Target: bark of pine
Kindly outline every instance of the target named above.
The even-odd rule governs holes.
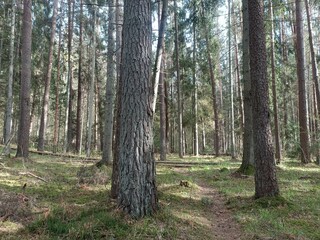
[[[45,81],[45,86],[43,99],[42,106],[42,110],[40,124],[39,135],[37,151],[42,151],[44,150],[45,140],[45,132],[47,127],[48,113],[49,106],[50,102],[49,103],[50,97],[49,99],[52,74],[53,50],[55,38],[56,26],[56,21],[58,4],[58,0],[54,0],[53,11],[52,21],[51,32],[49,49],[48,58],[48,64],[46,76]]]
[[[30,97],[31,75],[31,57],[32,35],[32,0],[24,0],[23,4],[24,8],[23,13],[22,36],[21,59],[21,77],[20,100],[20,118],[19,122],[18,143],[16,157],[21,157],[28,158],[29,152],[29,138],[30,116]]]
[[[155,175],[155,164],[153,152],[153,141],[152,124],[153,120],[152,103],[151,62],[151,39],[152,35],[151,24],[151,0],[140,0],[138,5],[136,1],[124,0],[124,6],[123,41],[122,66],[121,77],[123,82],[121,93],[121,108],[119,150],[119,185],[118,204],[120,208],[134,218],[138,218],[153,214],[157,208],[158,202]]]
[[[264,28],[263,11],[263,5],[261,0],[250,0],[248,5],[249,13],[249,27],[250,65],[251,84],[253,96],[253,109],[252,107],[253,117],[254,150],[255,160],[255,197],[258,198],[279,195],[279,190],[276,175],[274,155],[272,143],[270,123],[270,118],[268,98],[267,60],[265,32]]]
[[[300,0],[296,0],[296,48],[297,66],[297,70],[299,98],[299,125],[301,156],[301,163],[310,163],[309,143],[308,122],[308,115],[306,93],[306,87],[305,68],[304,35],[303,31],[302,4]]]

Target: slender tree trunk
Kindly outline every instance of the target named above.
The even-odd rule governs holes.
[[[62,32],[60,28],[59,31],[59,43],[58,48],[57,63],[57,72],[55,86],[55,107],[54,124],[54,128],[53,147],[53,152],[57,152],[58,150],[58,144],[59,128],[59,124],[60,120],[59,116],[60,111],[59,104],[59,92],[60,72],[61,65],[60,60],[61,50]]]
[[[209,70],[211,82],[212,91],[213,103],[214,132],[214,145],[215,155],[218,156],[220,155],[219,142],[219,117],[217,100],[216,93],[216,82],[214,72],[214,68],[211,55],[210,42],[209,43],[208,30],[206,26],[205,28],[205,38],[207,51],[207,55],[209,66]]]
[[[73,0],[68,0],[68,71],[67,92],[67,100],[65,128],[65,139],[64,152],[66,152],[70,151],[71,146],[72,142],[73,132],[72,126],[73,126],[72,118],[73,104],[72,97],[73,99],[73,90],[72,86],[73,78],[73,63],[71,57],[72,51],[73,29],[74,4]]]
[[[159,84],[160,104],[160,158],[161,162],[166,160],[167,148],[167,144],[166,125],[166,112],[165,93],[165,81],[164,77],[165,61],[165,53],[163,53],[162,60],[160,77],[159,78]]]
[[[42,110],[40,124],[39,137],[38,142],[38,146],[37,150],[39,151],[43,151],[44,150],[45,140],[45,130],[47,127],[48,112],[50,101],[49,103],[50,97],[49,99],[52,74],[53,51],[53,50],[55,38],[56,26],[56,21],[58,4],[58,0],[54,0],[53,11],[50,42],[48,57],[48,63],[47,72],[45,80],[45,86],[43,100],[42,106]]]
[[[269,3],[269,12],[271,20],[271,29],[270,33],[271,43],[270,49],[271,63],[272,83],[272,96],[273,102],[274,122],[274,128],[275,148],[275,156],[277,163],[280,163],[281,159],[281,155],[280,136],[279,126],[278,113],[277,92],[276,89],[276,81],[275,62],[274,41],[274,35],[273,31],[274,31],[273,17],[273,13],[272,0],[270,0]]]
[[[152,107],[154,113],[155,112],[157,99],[159,81],[161,65],[163,52],[164,50],[164,40],[166,29],[167,16],[168,8],[168,0],[162,0],[163,4],[162,8],[161,19],[159,28],[159,32],[157,49],[155,59],[155,63],[153,71],[153,81],[152,81],[154,86],[153,99],[153,103]]]
[[[248,0],[242,0],[243,12],[243,51],[242,49],[243,55],[243,78],[244,86],[243,90],[244,102],[244,121],[243,144],[243,150],[242,163],[239,171],[246,174],[250,173],[250,169],[254,169],[254,147],[253,136],[252,123],[253,125],[252,116],[252,101],[251,86],[250,71],[249,36],[249,25],[248,4]]]
[[[92,137],[93,123],[94,119],[93,118],[94,104],[93,99],[94,101],[94,94],[95,76],[95,72],[96,52],[96,7],[94,4],[93,9],[94,7],[93,20],[93,27],[92,54],[92,58],[91,75],[91,79],[89,87],[88,100],[88,120],[87,137],[87,141],[86,156],[90,158],[91,153],[92,141]]]
[[[174,14],[175,34],[175,54],[176,60],[175,58],[176,64],[175,68],[176,66],[177,82],[177,94],[178,114],[178,133],[179,139],[178,137],[179,153],[179,157],[183,159],[183,137],[182,118],[182,111],[181,92],[181,83],[180,70],[179,51],[179,42],[178,37],[179,33],[178,24],[178,10],[176,0],[174,0]]]
[[[114,111],[115,91],[116,75],[115,56],[114,51],[115,53],[115,40],[114,36],[115,30],[114,26],[115,18],[114,10],[113,5],[114,7],[115,1],[109,1],[109,10],[108,14],[109,18],[108,23],[109,21],[108,30],[108,50],[107,56],[108,54],[107,76],[106,91],[105,117],[104,140],[103,153],[101,162],[105,164],[110,164],[112,161],[112,157],[113,131]]]
[[[80,148],[81,149],[82,129],[82,101],[82,89],[83,91],[82,82],[82,58],[83,38],[83,0],[81,0],[80,3],[80,19],[79,40],[79,52],[78,73],[78,87],[77,106],[77,110],[76,131],[76,153],[81,154]]]
[[[275,196],[279,195],[279,190],[276,176],[274,156],[271,135],[269,106],[268,101],[267,59],[265,38],[263,4],[262,0],[251,0],[248,6],[249,14],[249,32],[250,72],[253,97],[253,106],[252,110],[253,116],[254,152],[256,169],[255,170],[255,197],[257,198]]]
[[[302,10],[301,1],[296,0],[296,42],[297,64],[297,75],[298,79],[299,99],[299,119],[300,139],[301,155],[301,159],[302,163],[310,163],[309,143],[308,122],[308,117],[306,93],[305,65],[304,40],[303,25]]]
[[[21,157],[28,158],[29,152],[29,138],[30,116],[30,97],[31,75],[31,57],[32,35],[32,0],[23,0],[24,8],[23,13],[22,36],[21,61],[21,77],[20,100],[20,116],[18,138],[18,143],[16,157]]]
[[[156,211],[158,203],[157,191],[155,181],[155,163],[153,153],[153,140],[152,125],[153,121],[152,100],[152,85],[150,81],[151,73],[151,43],[152,33],[151,10],[151,1],[147,0],[142,0],[138,4],[131,0],[124,0],[123,46],[122,65],[121,77],[123,81],[121,100],[120,136],[119,153],[119,170],[120,176],[118,202],[120,208],[134,218],[138,218],[153,214]]]
[[[116,24],[116,50],[117,48],[116,59],[117,85],[116,104],[114,109],[115,113],[114,133],[113,156],[113,166],[111,186],[111,198],[116,199],[118,195],[119,189],[119,153],[120,121],[121,111],[120,113],[121,105],[121,96],[122,82],[120,76],[121,63],[122,47],[121,39],[122,35],[122,23],[120,3],[120,0],[116,0],[116,12],[115,16]]]
[[[199,154],[199,143],[198,116],[198,93],[196,77],[196,67],[197,63],[196,54],[197,49],[196,40],[196,24],[194,20],[193,24],[192,29],[193,27],[193,54],[192,59],[193,57],[193,68],[192,66],[193,74],[193,85],[194,89],[193,96],[193,112],[194,116],[193,133],[193,152],[195,156],[198,156]],[[195,5],[194,7],[194,13],[195,11]]]
[[[10,44],[10,53],[9,57],[10,61],[9,70],[9,75],[7,89],[7,99],[5,116],[4,135],[4,141],[5,147],[4,154],[6,155],[10,155],[11,147],[10,149],[10,144],[12,136],[12,125],[13,97],[13,78],[14,52],[15,30],[15,26],[16,4],[16,0],[12,0],[12,12],[11,23]],[[1,52],[2,55],[2,50]],[[1,48],[2,49],[2,45]]]
[[[232,76],[232,59],[231,36],[231,4],[232,0],[228,0],[228,30],[228,51],[229,67],[229,71],[230,91],[230,116],[231,114],[230,123],[231,137],[230,142],[231,146],[230,147],[232,160],[236,158],[235,131],[235,126],[234,121],[235,123],[234,114],[234,80]]]

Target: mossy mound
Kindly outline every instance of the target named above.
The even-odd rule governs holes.
[[[93,166],[82,166],[77,173],[78,181],[79,184],[106,184],[108,181],[108,177],[107,173],[106,168],[102,166],[102,167],[99,168],[95,165],[91,165]]]

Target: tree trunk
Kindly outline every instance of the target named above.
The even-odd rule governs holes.
[[[45,86],[43,99],[42,106],[42,110],[40,124],[39,135],[37,151],[42,151],[44,150],[45,140],[45,131],[47,127],[48,111],[50,102],[49,94],[50,96],[50,90],[52,74],[53,49],[54,45],[55,37],[56,25],[56,21],[58,4],[58,0],[54,0],[53,11],[50,42],[48,57],[48,65],[47,72],[45,80]]]
[[[280,163],[281,159],[281,155],[280,136],[279,126],[278,113],[278,109],[277,96],[276,85],[275,64],[274,35],[273,31],[274,31],[273,17],[273,13],[272,0],[270,0],[269,3],[269,12],[271,20],[271,29],[270,33],[271,43],[270,49],[271,63],[272,83],[272,96],[273,102],[274,122],[274,127],[275,147],[275,156],[277,163]]]
[[[254,147],[255,164],[255,197],[258,198],[270,196],[275,196],[279,195],[279,190],[276,176],[274,156],[271,135],[268,96],[267,61],[263,12],[263,4],[261,0],[252,0],[248,6],[250,27],[249,32],[250,72],[253,97],[252,111],[254,120],[253,123]]]
[[[5,147],[4,154],[6,155],[10,155],[11,147],[10,149],[10,144],[12,136],[12,122],[13,100],[13,78],[14,52],[15,30],[15,26],[16,4],[16,0],[12,0],[12,9],[11,26],[10,47],[10,54],[9,58],[10,60],[9,71],[9,75],[7,89],[7,99],[5,116],[4,135],[4,141]]]
[[[310,163],[309,143],[308,122],[307,100],[306,97],[306,88],[305,69],[304,40],[303,25],[302,10],[301,1],[296,0],[296,42],[297,64],[297,75],[298,79],[299,99],[299,122],[300,136],[301,158],[301,163]]]
[[[233,0],[228,0],[228,30],[228,49],[229,71],[230,91],[230,124],[231,136],[230,147],[232,160],[236,158],[235,131],[235,126],[234,121],[235,123],[234,116],[234,80],[232,76],[232,59],[231,36],[231,1]]]
[[[249,25],[248,4],[248,0],[242,0],[243,10],[243,78],[244,86],[243,90],[244,102],[244,121],[243,144],[243,150],[242,163],[239,171],[248,175],[254,167],[254,147],[252,125],[253,124],[252,119],[252,105],[251,82],[250,76],[249,43]]]
[[[21,157],[28,158],[29,152],[29,138],[30,116],[30,96],[31,74],[31,57],[32,35],[32,0],[23,0],[24,7],[23,12],[22,37],[21,60],[21,77],[20,100],[20,116],[18,138],[18,143],[16,157]]]
[[[168,8],[168,0],[162,0],[163,4],[162,8],[161,19],[159,29],[158,43],[156,52],[154,69],[153,70],[153,80],[152,82],[154,86],[153,98],[153,102],[152,106],[153,112],[155,112],[157,99],[159,81],[161,65],[163,52],[164,50],[164,40],[166,29],[167,16]]]
[[[94,101],[94,95],[95,75],[95,71],[96,51],[96,10],[97,12],[95,4],[93,7],[94,8],[93,19],[93,30],[92,51],[92,58],[91,75],[91,79],[89,87],[88,100],[88,122],[87,135],[87,139],[86,156],[90,158],[91,153],[92,141],[92,137],[93,123],[94,119],[93,118],[94,104],[93,99]]]
[[[118,202],[120,208],[134,218],[138,218],[153,214],[157,210],[158,200],[155,179],[155,163],[153,153],[153,143],[152,124],[153,120],[152,103],[152,85],[150,81],[151,73],[151,43],[152,33],[151,10],[151,1],[147,0],[143,0],[139,1],[140,4],[130,0],[124,0],[123,44],[122,65],[121,77],[123,82],[121,100],[120,136],[119,147],[119,170],[120,176]]]
[[[82,73],[82,58],[83,38],[83,0],[81,0],[80,3],[80,16],[79,43],[79,52],[78,73],[78,88],[77,105],[77,109],[76,130],[76,152],[81,155],[81,149],[82,129],[82,101]]]
[[[194,117],[193,130],[193,154],[196,156],[200,155],[199,154],[199,148],[198,119],[198,93],[196,77],[196,67],[197,63],[196,54],[197,49],[196,40],[196,24],[194,20],[193,23],[193,27],[192,25],[193,33],[193,57],[192,55],[193,65],[192,69],[193,73],[193,88],[194,86],[193,95],[193,113]],[[194,4],[194,14],[196,10]]]
[[[179,157],[183,159],[183,137],[182,118],[182,111],[181,92],[181,84],[180,71],[179,52],[179,42],[178,37],[179,33],[178,24],[178,10],[176,0],[174,0],[174,14],[175,34],[175,54],[176,60],[175,58],[176,64],[175,68],[176,66],[177,82],[177,94],[178,114],[178,133]]]
[[[106,93],[105,116],[104,140],[102,160],[102,163],[106,164],[110,164],[112,161],[112,155],[113,133],[114,107],[115,92],[116,74],[116,67],[114,63],[115,59],[115,43],[114,34],[115,30],[114,26],[115,16],[113,7],[115,2],[114,0],[109,1],[109,10],[108,14],[109,18],[108,23],[109,23],[108,28],[108,48],[107,53],[108,57],[107,74]]]
[[[57,63],[58,61],[57,68],[57,73],[55,85],[55,107],[54,124],[54,128],[53,147],[53,152],[57,152],[58,150],[58,144],[59,128],[59,124],[60,120],[59,116],[60,111],[59,104],[59,90],[60,72],[61,65],[60,60],[61,50],[62,32],[60,28],[59,31],[59,43],[58,48]]]
[[[167,134],[166,127],[166,112],[165,93],[165,81],[164,77],[165,61],[165,52],[162,57],[161,71],[159,79],[159,84],[160,104],[160,158],[161,162],[166,160],[167,148],[167,137],[166,132]]]

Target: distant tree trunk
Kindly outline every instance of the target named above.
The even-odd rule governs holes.
[[[10,53],[9,57],[10,61],[9,70],[9,75],[7,89],[7,99],[5,116],[4,135],[4,141],[5,147],[4,154],[6,155],[10,155],[11,148],[10,147],[10,143],[12,135],[12,125],[13,97],[13,78],[14,52],[15,30],[15,26],[16,4],[16,0],[12,0],[12,13],[11,22],[10,49]]]
[[[193,112],[194,116],[193,131],[193,154],[196,156],[200,155],[199,154],[199,148],[198,119],[198,93],[196,77],[196,67],[197,63],[196,54],[197,49],[196,40],[196,24],[194,20],[193,23],[193,27],[192,25],[193,33],[193,55],[192,57],[193,65],[192,69],[193,73],[193,88],[194,86],[193,95]],[[194,13],[196,9],[194,4]]]
[[[147,0],[143,0],[139,1],[140,4],[130,0],[124,0],[123,46],[122,65],[121,77],[123,81],[121,100],[120,136],[119,153],[119,167],[120,179],[118,200],[118,204],[120,208],[134,218],[138,218],[153,214],[156,211],[158,203],[157,191],[155,181],[155,163],[153,153],[153,143],[152,124],[153,120],[152,103],[152,83],[150,82],[151,72],[151,41],[152,33],[151,10],[151,1]]]
[[[115,30],[114,26],[115,18],[114,10],[113,5],[114,7],[115,1],[113,0],[109,2],[109,11],[108,18],[109,16],[108,24],[109,22],[108,29],[108,49],[107,56],[108,54],[107,77],[106,90],[105,119],[104,138],[103,153],[101,163],[108,164],[112,163],[112,156],[113,132],[114,110],[115,93],[116,73],[116,67],[114,63],[115,61],[115,41],[114,34]]]
[[[60,74],[61,62],[60,64],[61,46],[62,32],[60,28],[59,31],[59,41],[58,48],[57,63],[58,61],[57,68],[57,72],[55,86],[55,107],[54,124],[54,128],[53,147],[53,152],[57,152],[58,150],[58,145],[59,127],[59,115],[60,110],[59,105],[59,88]]]
[[[242,48],[243,56],[243,78],[244,86],[243,90],[244,102],[244,121],[243,144],[243,151],[242,162],[241,166],[239,170],[240,172],[248,174],[254,167],[254,147],[253,136],[252,123],[253,125],[252,116],[252,99],[251,86],[250,71],[249,36],[249,25],[248,4],[248,0],[242,0],[243,12],[243,50]]]
[[[228,0],[228,30],[228,49],[229,71],[230,91],[230,127],[231,132],[230,147],[232,160],[236,158],[236,154],[235,133],[235,126],[234,121],[235,123],[234,116],[234,80],[232,76],[232,56],[231,51],[232,53],[231,42],[231,1],[233,0]]]
[[[48,111],[50,102],[49,94],[50,96],[50,90],[52,74],[53,51],[53,50],[55,38],[56,26],[56,21],[58,4],[58,0],[54,0],[53,11],[50,42],[48,57],[48,65],[47,72],[45,80],[45,86],[43,99],[42,106],[39,135],[38,143],[38,147],[37,149],[38,151],[42,151],[44,150],[45,140],[45,130],[47,127]]]
[[[274,127],[275,147],[275,156],[277,163],[280,163],[281,159],[281,155],[280,136],[279,126],[278,113],[278,109],[277,96],[276,85],[275,64],[274,35],[273,31],[274,31],[273,17],[273,13],[272,0],[270,0],[269,3],[269,12],[271,20],[271,30],[270,34],[271,42],[270,50],[271,62],[272,82],[272,96],[273,102],[274,122]]]
[[[168,8],[168,0],[162,0],[163,4],[162,8],[161,19],[159,28],[159,32],[157,49],[155,59],[155,63],[153,71],[153,81],[152,81],[154,86],[153,99],[153,103],[152,107],[154,113],[155,112],[157,99],[159,81],[161,64],[162,60],[162,57],[164,49],[164,40],[166,29],[167,16]]]
[[[20,100],[20,116],[18,138],[18,143],[16,157],[21,157],[28,158],[29,152],[29,138],[30,116],[30,96],[31,74],[31,57],[32,35],[32,0],[24,0],[23,3],[24,8],[23,11],[22,37],[21,58],[21,77]]]
[[[122,33],[122,17],[121,19],[122,14],[120,4],[121,0],[116,0],[116,12],[115,16],[116,24],[116,47],[117,51],[116,56],[116,61],[117,83],[116,104],[114,109],[115,113],[114,134],[113,155],[113,159],[111,189],[111,198],[116,199],[118,195],[119,189],[119,153],[120,121],[121,111],[120,113],[121,103],[121,96],[122,82],[120,76],[121,63],[122,45],[121,41]]]
[[[69,152],[71,147],[72,141],[73,131],[72,127],[73,125],[72,120],[73,100],[72,102],[73,94],[72,82],[73,80],[73,63],[71,57],[72,51],[73,29],[74,4],[73,0],[68,0],[68,70],[67,91],[67,100],[65,128],[65,139],[64,152]]]
[[[97,12],[95,4],[93,7],[94,8],[93,19],[93,30],[92,51],[92,58],[91,75],[91,79],[89,87],[88,102],[88,122],[87,135],[87,139],[86,156],[90,158],[91,153],[92,141],[92,137],[93,123],[94,119],[93,118],[94,104],[93,99],[94,101],[94,95],[95,75],[95,71],[96,51],[96,10]]]
[[[308,0],[305,0],[305,3],[307,15],[307,19],[309,38],[310,52],[311,56],[312,70],[312,75],[314,83],[316,102],[315,100],[315,105],[317,108],[317,115],[315,115],[315,121],[317,122],[320,117],[320,94],[319,81],[317,65],[314,47],[313,38],[311,21],[310,16],[311,15],[310,12],[309,4]],[[320,153],[318,150],[317,152],[317,157],[316,155],[318,163],[320,160]],[[319,131],[318,126],[317,126],[315,130],[316,132]]]
[[[176,60],[175,58],[176,65],[175,65],[177,76],[177,94],[178,114],[178,133],[179,157],[183,159],[183,137],[182,118],[182,111],[181,92],[181,84],[180,71],[179,52],[179,43],[178,36],[179,32],[178,25],[178,10],[176,0],[174,0],[174,15],[175,35],[175,54]]]
[[[161,162],[166,160],[167,148],[167,144],[166,125],[166,112],[165,93],[165,81],[164,77],[165,59],[165,52],[162,58],[161,71],[159,81],[159,85],[160,105],[160,158]]]
[[[303,20],[302,15],[302,10],[301,1],[296,0],[296,38],[297,74],[298,79],[299,99],[299,122],[300,136],[301,158],[301,163],[310,163],[309,143],[308,122],[308,117],[306,93],[305,65],[304,46]]]
[[[79,52],[78,73],[78,87],[77,106],[77,110],[76,131],[76,151],[79,155],[81,153],[81,149],[82,129],[82,101],[82,73],[82,58],[83,38],[83,0],[81,0],[80,3],[80,16],[79,43]]]
[[[219,117],[217,100],[216,93],[216,82],[214,72],[214,68],[211,55],[210,42],[209,43],[208,30],[206,26],[205,28],[205,37],[207,52],[207,57],[209,65],[209,70],[211,83],[212,91],[213,104],[214,130],[214,145],[215,155],[218,156],[220,155],[219,144]]]
[[[275,196],[279,195],[279,190],[276,176],[274,155],[271,136],[269,107],[268,100],[267,60],[265,35],[263,14],[263,5],[262,0],[251,0],[248,6],[249,14],[249,32],[250,72],[253,97],[253,109],[252,107],[253,117],[254,150],[255,162],[255,197],[258,198],[270,196]]]

